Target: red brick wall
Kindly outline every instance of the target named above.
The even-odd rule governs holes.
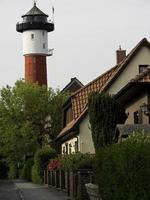
[[[34,82],[38,82],[39,85],[47,85],[47,73],[46,60],[46,56],[36,55],[29,55],[25,56],[25,80],[28,81]]]

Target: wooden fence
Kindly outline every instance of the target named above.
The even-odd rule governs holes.
[[[89,199],[85,186],[86,183],[93,183],[94,179],[92,170],[88,169],[83,169],[81,170],[73,171],[69,171],[65,172],[61,170],[49,170],[44,172],[44,181],[49,187],[53,187],[66,191],[67,195],[72,198],[77,198],[81,200],[89,200]]]

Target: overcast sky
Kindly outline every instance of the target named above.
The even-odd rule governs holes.
[[[47,58],[48,78],[48,86],[54,88],[58,87],[61,89],[69,82],[71,77],[76,77],[84,84],[86,84],[116,64],[116,51],[121,44],[122,49],[126,49],[128,53],[141,39],[145,37],[149,40],[150,38],[150,0],[66,0],[38,0],[37,5],[41,10],[51,16],[52,11],[51,7],[55,6],[55,31],[49,34],[49,48],[54,48],[54,55]],[[16,80],[24,77],[24,58],[22,55],[22,34],[17,32],[16,31],[16,23],[22,20],[21,16],[31,9],[33,5],[33,0],[0,0],[0,71],[0,87],[8,85],[13,86]]]

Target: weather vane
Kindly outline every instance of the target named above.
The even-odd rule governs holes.
[[[33,0],[34,7],[35,5],[36,7],[37,0]]]

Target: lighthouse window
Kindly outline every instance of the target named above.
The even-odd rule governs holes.
[[[42,34],[44,38],[45,33],[44,30],[42,33]]]
[[[43,43],[43,49],[47,48],[46,47],[45,43]]]
[[[34,34],[31,34],[31,38],[33,41],[34,38]]]
[[[36,62],[36,57],[34,55],[33,60],[33,64],[37,63]]]

